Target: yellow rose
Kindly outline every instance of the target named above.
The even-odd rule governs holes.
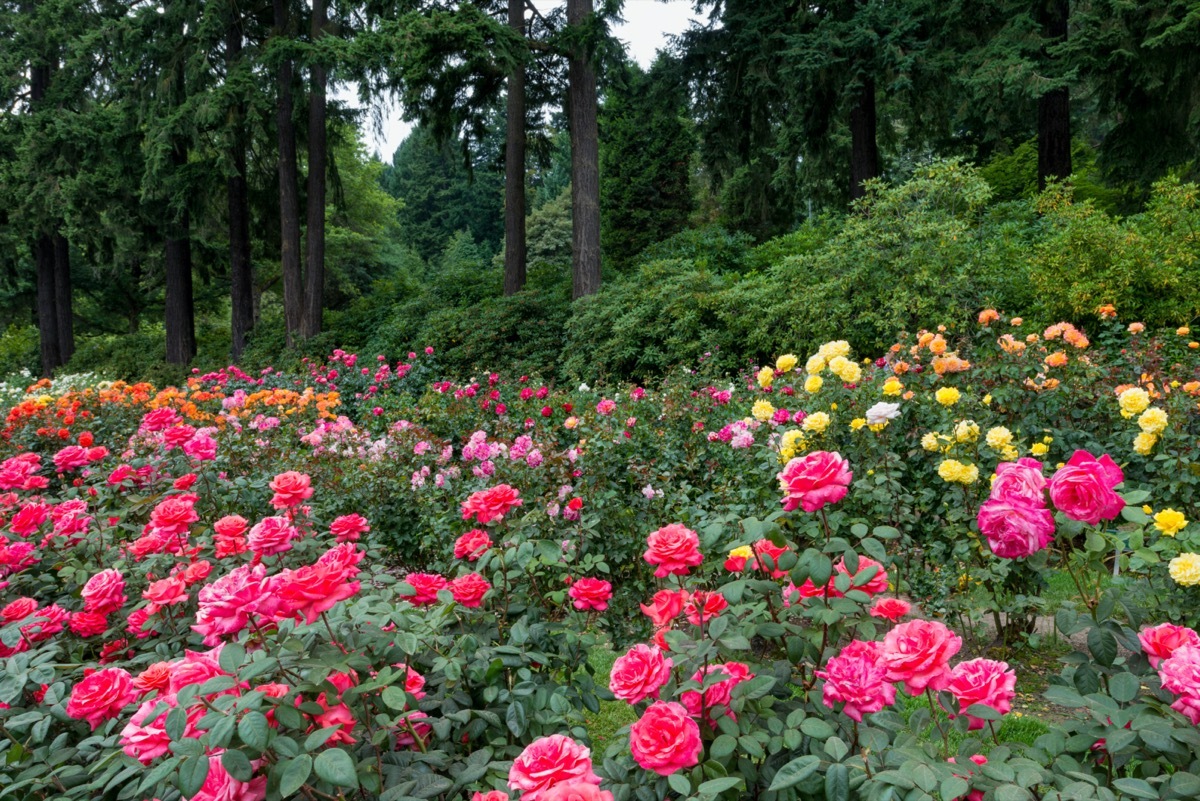
[[[805,371],[811,375],[815,375],[824,371],[827,365],[826,360],[822,355],[818,353],[810,357],[806,362]]]
[[[882,388],[883,394],[886,396],[898,396],[902,393],[904,388],[902,384],[897,377],[892,376],[885,381]]]
[[[825,343],[819,348],[819,354],[827,361],[831,361],[836,357],[847,357],[850,352],[850,346],[848,342],[844,340],[838,340]]]
[[[849,425],[852,430],[857,431],[861,429],[866,426],[867,422],[865,418],[856,418],[851,421]]]
[[[836,375],[841,376],[842,373],[851,362],[843,356],[836,356],[828,360],[828,368]]]
[[[794,369],[798,362],[798,358],[792,354],[786,354],[778,357],[776,364],[776,370],[781,373],[787,373]]]
[[[823,412],[814,412],[806,417],[802,424],[804,430],[819,434],[825,431],[828,427],[831,421],[829,415]]]
[[[1138,419],[1138,424],[1141,430],[1146,433],[1156,435],[1161,434],[1166,428],[1168,424],[1168,414],[1160,408],[1154,407],[1150,407],[1144,411]]]
[[[873,432],[877,433],[885,429],[889,423],[886,420],[880,423],[872,424],[868,428]]]
[[[937,434],[933,432],[928,432],[921,439],[921,445],[926,451],[933,452],[937,452],[940,448],[939,440]]]
[[[740,546],[732,549],[728,552],[728,557],[732,559],[735,558],[750,559],[754,557],[753,549],[749,546]]]
[[[576,428],[579,422],[578,418],[574,416],[569,416],[564,422],[564,426],[569,429],[573,429]]]
[[[992,397],[990,393],[983,396],[982,403],[985,405],[990,405],[992,401]]]
[[[1031,446],[1031,453],[1036,456],[1043,456],[1049,452],[1049,446],[1043,443],[1036,443]]]
[[[1153,508],[1149,505],[1143,505],[1142,510],[1145,514],[1150,515],[1154,515]]]
[[[1200,585],[1200,554],[1192,553],[1183,553],[1171,560],[1169,564],[1169,574],[1174,581],[1182,586],[1193,586]]]
[[[1008,428],[1001,426],[991,428],[987,433],[986,440],[987,445],[995,450],[1002,450],[1011,445],[1013,441],[1013,434]]]
[[[1166,536],[1174,537],[1187,526],[1188,521],[1182,513],[1173,509],[1168,508],[1161,511],[1154,516],[1155,527]]]
[[[1141,432],[1134,438],[1132,446],[1135,452],[1142,456],[1149,456],[1152,452],[1158,440],[1158,436],[1154,434],[1146,432]]]
[[[765,366],[758,371],[757,376],[757,380],[760,387],[765,388],[769,387],[773,384],[774,378],[774,370],[769,366]]]
[[[797,429],[790,429],[783,434],[781,438],[781,450],[786,449],[792,450],[801,449],[805,446],[805,438],[803,432]]]
[[[845,367],[836,373],[841,380],[848,384],[856,384],[860,382],[862,378],[862,368],[856,363],[847,361]]]
[[[947,407],[954,405],[959,401],[961,394],[957,388],[949,387],[942,387],[937,390],[935,394],[935,398],[938,403]]]
[[[1130,419],[1147,409],[1150,404],[1150,398],[1147,391],[1139,387],[1132,387],[1123,391],[1118,397],[1118,403],[1123,417]]]
[[[808,376],[805,380],[803,387],[805,391],[811,394],[817,393],[823,387],[823,380],[820,375],[813,374]]]
[[[972,484],[978,480],[978,469],[975,465],[962,463],[953,459],[947,459],[939,464],[938,471],[940,477],[950,483]]]
[[[955,438],[959,443],[967,443],[976,441],[979,437],[980,433],[980,428],[974,421],[968,420],[963,420],[956,425],[954,430]]]
[[[759,399],[754,403],[751,413],[754,418],[761,422],[766,422],[774,415],[775,409],[771,403],[764,399]]]

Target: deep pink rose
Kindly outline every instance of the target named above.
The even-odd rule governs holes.
[[[514,508],[523,504],[519,496],[519,491],[506,484],[502,484],[491,488],[474,493],[462,504],[462,518],[466,520],[474,516],[480,524],[486,524],[494,520],[499,521]]]
[[[454,552],[454,558],[474,561],[481,557],[493,544],[491,539],[487,532],[481,529],[473,529],[460,536],[455,543]]]
[[[936,691],[946,688],[951,678],[950,659],[961,649],[962,640],[942,623],[918,619],[900,624],[887,633],[883,642],[883,662],[887,669],[888,681],[902,681],[910,695],[918,695],[928,687]]]
[[[86,638],[103,634],[108,628],[107,616],[101,614],[87,611],[71,613],[69,627],[74,634]]]
[[[286,517],[278,516],[264,518],[253,526],[250,530],[247,540],[250,549],[259,557],[279,554],[292,549],[292,542],[298,533],[296,529]]]
[[[360,535],[370,531],[370,526],[367,520],[361,515],[355,513],[338,517],[331,523],[330,530],[338,543],[357,541]]]
[[[1106,453],[1098,459],[1086,451],[1077,450],[1063,467],[1054,474],[1049,483],[1050,497],[1056,507],[1071,519],[1096,525],[1102,520],[1114,520],[1124,508],[1124,501],[1115,491],[1115,487],[1124,481],[1123,472]]]
[[[1193,629],[1170,623],[1164,623],[1157,626],[1144,629],[1138,635],[1139,641],[1153,668],[1157,667],[1161,661],[1168,658],[1179,648],[1186,645],[1193,646],[1200,646],[1200,636]]]
[[[510,801],[508,794],[502,791],[494,790],[486,793],[478,792],[473,794],[471,801]]]
[[[576,609],[583,611],[588,610],[605,611],[612,596],[612,587],[610,582],[594,578],[582,578],[575,581],[568,592],[569,597],[573,599],[573,604]]]
[[[1004,498],[1016,495],[1038,505],[1045,505],[1045,490],[1047,482],[1043,474],[1043,463],[1030,457],[1023,457],[1014,462],[1001,462],[997,467],[991,489],[990,498]]]
[[[475,571],[456,578],[448,583],[447,588],[452,594],[456,602],[465,607],[472,608],[480,608],[484,596],[492,589],[492,585],[480,574]]]
[[[804,456],[790,460],[777,476],[781,491],[785,494],[782,503],[785,511],[792,511],[799,507],[808,512],[816,512],[828,504],[841,501],[847,493],[849,485],[853,478],[848,462],[835,452],[815,451]]]
[[[20,597],[9,603],[0,610],[0,622],[7,624],[21,620],[33,614],[37,609],[38,605],[35,599],[27,597]]]
[[[443,589],[447,589],[447,580],[439,574],[417,573],[409,573],[404,578],[404,582],[414,589],[415,595],[400,595],[414,605],[428,605],[436,602],[438,592]]]
[[[249,782],[242,782],[230,776],[223,766],[220,754],[215,754],[209,757],[209,769],[206,779],[198,793],[190,798],[189,801],[261,801],[265,800],[267,778],[263,776],[252,777]]]
[[[691,716],[698,718],[703,714],[708,718],[714,729],[718,726],[714,713],[719,707],[723,710],[722,715],[737,719],[730,707],[732,699],[732,692],[735,686],[754,677],[745,663],[731,661],[721,664],[710,665],[705,669],[697,670],[689,680],[703,686],[707,677],[715,675],[724,677],[703,689],[703,700],[699,690],[688,690],[681,694],[680,701]]]
[[[1046,548],[1053,541],[1055,526],[1053,515],[1040,501],[1031,501],[1020,495],[994,497],[981,505],[977,517],[978,529],[985,536],[992,551],[1001,558],[1012,559],[1026,558]]]
[[[661,578],[671,575],[687,575],[691,567],[699,566],[704,559],[699,549],[699,539],[697,534],[683,525],[675,523],[663,527],[650,534],[647,539],[648,547],[644,554],[645,561],[652,565],[656,565],[655,576]]]
[[[896,688],[887,678],[887,668],[881,658],[882,648],[880,643],[855,640],[851,642],[826,664],[825,669],[816,671],[815,675],[824,680],[823,703],[832,710],[838,702],[844,703],[843,712],[852,719],[861,722],[865,714],[871,714],[895,703]]]
[[[99,572],[90,578],[82,590],[81,595],[84,601],[85,611],[106,615],[121,609],[126,600],[124,593],[124,580],[120,571],[110,568]]]
[[[630,726],[629,745],[634,760],[644,769],[666,776],[698,764],[701,748],[700,730],[697,723],[680,703],[657,701],[648,707],[640,719]]]
[[[830,589],[836,593],[836,587],[831,586],[839,573],[850,576],[852,581],[850,589],[855,589],[873,596],[887,591],[889,579],[887,573],[882,564],[868,557],[860,556],[858,560],[858,571],[851,575],[846,566],[844,557],[834,565],[834,573],[831,579]],[[858,586],[854,586],[860,576],[863,577],[863,583]],[[866,574],[873,569],[875,571],[866,579]]]
[[[136,700],[136,693],[133,686],[131,674],[121,668],[106,668],[94,672],[74,686],[67,704],[66,712],[69,717],[87,721],[93,730],[106,720],[117,717],[126,706]]]
[[[664,656],[660,648],[643,644],[638,644],[616,660],[612,668],[609,687],[615,697],[632,704],[637,703],[647,698],[657,699],[661,688],[670,678],[670,672],[673,665],[672,660]]]
[[[586,782],[564,782],[549,789],[543,796],[543,801],[613,801],[613,793],[602,790],[596,785]]]
[[[599,785],[600,779],[594,772],[589,749],[564,735],[551,735],[536,740],[524,749],[511,766],[508,778],[508,786],[521,792],[521,801],[543,801],[548,790],[561,783],[580,782]]]
[[[1176,649],[1171,656],[1161,661],[1157,668],[1163,688],[1179,696],[1171,706],[1185,716],[1195,725],[1200,725],[1200,646],[1184,645]]]
[[[178,495],[168,497],[159,503],[151,513],[150,522],[151,526],[162,534],[172,536],[181,536],[187,534],[191,524],[197,521],[199,517],[194,508],[196,495]]]
[[[259,616],[259,608],[266,594],[265,586],[266,568],[262,564],[241,566],[210,584],[201,587],[198,593],[199,606],[192,629],[204,636],[204,644],[210,646],[218,645],[223,637],[239,633],[253,620]]]
[[[1006,662],[978,658],[957,664],[953,669],[948,689],[956,698],[964,715],[970,705],[979,704],[989,706],[1002,716],[1011,710],[1011,703],[1015,695],[1016,674]],[[967,714],[970,731],[985,727],[985,720]]]

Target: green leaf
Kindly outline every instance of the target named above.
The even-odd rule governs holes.
[[[834,728],[826,721],[820,718],[807,718],[801,722],[800,728],[803,733],[808,736],[818,740],[824,740],[834,735]]]
[[[812,775],[820,766],[820,758],[814,755],[806,755],[797,758],[783,766],[775,775],[769,789],[771,793],[791,787]]]
[[[712,743],[709,749],[709,755],[715,759],[721,759],[728,756],[733,753],[737,745],[737,740],[732,736],[725,734],[720,734]]]
[[[826,801],[849,801],[849,774],[846,764],[837,763],[830,766],[825,775],[825,789]]]
[[[180,762],[178,774],[178,786],[181,793],[184,797],[189,798],[197,794],[206,780],[209,770],[209,758],[205,755],[187,757]]]
[[[280,795],[285,798],[294,794],[305,784],[309,777],[313,766],[313,758],[307,754],[302,754],[283,764],[279,787]]]
[[[668,783],[672,790],[682,796],[686,797],[691,795],[691,783],[686,775],[679,772],[671,774],[667,777]]]
[[[940,794],[943,799],[955,799],[966,796],[969,790],[969,783],[965,780],[957,776],[951,776],[941,782],[940,789]]]
[[[1135,778],[1121,778],[1113,781],[1113,787],[1125,794],[1139,798],[1151,799],[1158,800],[1159,794],[1149,783],[1144,780]]]
[[[1088,648],[1097,662],[1106,667],[1111,666],[1116,658],[1118,651],[1118,645],[1115,637],[1109,630],[1099,627],[1095,627],[1089,630],[1087,637]]]
[[[261,713],[257,711],[250,711],[238,721],[237,729],[239,737],[244,744],[260,752],[266,749],[269,736],[269,726],[267,718]]]
[[[235,674],[244,662],[246,654],[245,649],[241,644],[234,642],[230,642],[225,644],[221,651],[219,662],[221,669],[230,674]]]
[[[527,714],[522,702],[514,700],[509,706],[506,712],[505,721],[508,728],[514,736],[521,737],[526,729],[527,723]]]
[[[337,786],[354,788],[358,786],[358,780],[353,760],[346,751],[335,748],[321,752],[315,759],[313,765],[314,771],[319,778]]]
[[[1140,679],[1131,673],[1119,673],[1111,676],[1109,687],[1111,696],[1119,703],[1128,703],[1136,697],[1140,689]]]
[[[228,774],[240,782],[248,782],[253,778],[254,770],[249,759],[242,751],[235,749],[226,749],[221,756],[221,764]]]
[[[713,779],[703,782],[696,791],[701,795],[715,795],[742,785],[744,781],[739,777],[734,776]]]
[[[401,687],[393,686],[389,686],[384,689],[381,694],[382,700],[386,706],[393,710],[402,711],[406,709],[408,702],[408,698],[406,693]]]

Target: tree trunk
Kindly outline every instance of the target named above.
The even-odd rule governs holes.
[[[1072,173],[1070,102],[1068,87],[1062,87],[1043,94],[1038,101],[1038,180],[1039,190],[1044,190],[1047,182],[1053,178],[1066,179]],[[1043,35],[1048,43],[1054,44],[1066,41],[1068,34],[1069,10],[1069,0],[1042,0],[1038,10]],[[1042,56],[1049,58],[1044,50]]]
[[[142,265],[140,257],[134,257],[130,266],[130,283],[132,291],[129,297],[129,305],[127,309],[128,323],[128,333],[133,334],[138,333],[140,326],[140,315],[143,308],[141,301],[141,293]]]
[[[507,85],[507,126],[505,174],[505,252],[504,295],[511,295],[521,290],[525,285],[527,252],[526,245],[526,136],[525,69],[522,63],[509,75]],[[517,32],[524,36],[524,0],[508,0],[508,24]]]
[[[278,168],[281,224],[281,271],[288,347],[293,346],[300,330],[303,313],[303,285],[301,269],[298,176],[295,133],[293,117],[293,62],[285,59],[278,67],[276,117],[278,144]],[[273,0],[275,36],[284,36],[290,33],[291,23],[287,0]]]
[[[307,216],[305,293],[301,329],[302,337],[307,338],[319,334],[322,325],[325,245],[325,213],[327,154],[326,98],[327,73],[325,66],[319,62],[319,55],[310,66],[310,88],[308,130]],[[311,38],[314,42],[323,36],[326,23],[326,0],[312,0]]]
[[[62,364],[59,342],[59,330],[57,319],[55,284],[55,259],[53,238],[44,234],[36,240],[33,246],[33,254],[36,265],[37,295],[37,316],[39,333],[41,365],[43,377],[51,377],[54,369]]]
[[[244,102],[237,100],[233,108],[233,151],[234,173],[227,180],[230,258],[231,304],[231,354],[234,361],[240,358],[245,346],[247,336],[254,324],[251,248],[249,227],[250,215],[246,174],[246,139]],[[243,34],[236,18],[227,29],[226,54],[227,74],[241,58]]]
[[[185,191],[182,201],[183,209],[172,219],[168,219],[166,227],[167,235],[165,243],[165,312],[166,358],[169,364],[187,364],[196,353],[190,237],[189,199]],[[173,176],[178,176],[188,162],[187,142],[179,134],[173,134],[171,164]],[[180,65],[174,80],[174,101],[178,107],[183,105],[186,97],[185,75]]]
[[[876,136],[877,129],[875,87],[873,78],[864,77],[855,103],[850,113],[850,123],[852,142],[850,196],[852,200],[865,196],[864,182],[879,175],[879,163]]]
[[[573,299],[593,294],[599,291],[601,280],[599,181],[598,108],[596,75],[591,60],[592,52],[582,44],[571,55],[568,68],[570,141],[572,150]],[[582,26],[593,12],[591,0],[567,0],[567,22],[573,26]]]
[[[60,364],[65,365],[74,353],[72,288],[70,265],[69,242],[63,235],[57,234],[54,238],[54,287]]]

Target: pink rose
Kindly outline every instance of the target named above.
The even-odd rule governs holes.
[[[887,678],[887,668],[881,659],[882,649],[880,643],[855,640],[851,642],[826,664],[825,669],[816,671],[815,675],[824,680],[823,703],[832,710],[838,702],[844,703],[843,712],[852,719],[861,722],[865,714],[871,714],[895,703],[896,688]]]
[[[493,544],[491,539],[487,532],[481,529],[473,529],[460,536],[455,543],[454,552],[454,558],[474,561],[481,557]]]
[[[690,690],[683,692],[680,697],[680,701],[691,716],[698,718],[703,714],[707,716],[714,729],[718,726],[714,713],[720,708],[723,715],[736,719],[730,707],[732,699],[732,692],[735,686],[754,677],[745,663],[729,661],[723,664],[709,665],[706,669],[698,670],[691,676],[690,681],[703,685],[707,677],[715,675],[724,677],[703,689],[703,700],[699,690]]]
[[[651,605],[641,604],[640,606],[642,611],[651,621],[656,628],[661,628],[670,624],[682,611],[687,595],[685,590],[676,591],[666,590],[660,590],[653,596]]]
[[[935,691],[947,688],[952,675],[949,665],[950,659],[961,649],[962,640],[942,623],[917,619],[898,625],[887,633],[883,642],[883,662],[887,670],[887,680],[903,682],[909,694],[914,696],[923,692],[927,687]]]
[[[418,606],[431,604],[437,602],[437,595],[440,590],[447,588],[447,581],[442,575],[423,573],[409,573],[404,578],[404,582],[411,586],[416,592],[412,595],[400,595],[411,603]]]
[[[215,754],[209,757],[209,769],[206,779],[198,793],[188,801],[261,801],[265,800],[267,778],[263,776],[254,777],[248,782],[242,782],[230,776],[223,766],[220,754]]]
[[[647,698],[658,698],[660,689],[670,678],[670,673],[673,663],[671,659],[665,657],[659,648],[642,644],[638,644],[616,660],[612,668],[609,687],[615,697],[631,704],[637,703]]]
[[[1011,710],[1011,702],[1015,695],[1016,674],[1006,662],[978,658],[961,663],[954,667],[948,689],[957,699],[964,715],[969,706],[976,704],[989,706],[1002,716]],[[985,727],[985,720],[967,714],[970,731]]]
[[[564,782],[553,787],[544,794],[543,801],[613,801],[613,793],[602,790],[596,785],[585,782]]]
[[[721,593],[698,590],[689,594],[684,606],[683,610],[689,622],[693,625],[699,626],[716,618],[724,609],[728,608],[728,602]]]
[[[647,708],[640,719],[631,725],[629,737],[630,750],[634,759],[642,768],[665,776],[698,764],[701,748],[699,726],[682,705],[674,702],[656,701]]]
[[[835,452],[815,451],[804,456],[790,460],[777,476],[781,490],[785,494],[782,503],[785,511],[792,511],[799,507],[808,512],[816,512],[828,504],[841,501],[847,493],[849,485],[853,478],[848,462]]]
[[[308,475],[294,471],[288,471],[277,475],[269,484],[269,488],[275,493],[269,503],[277,509],[284,509],[293,507],[302,503],[313,495],[313,490],[311,486],[311,479]]]
[[[1124,507],[1124,501],[1113,489],[1124,480],[1123,472],[1106,453],[1098,459],[1086,451],[1077,450],[1063,467],[1054,474],[1049,483],[1050,497],[1056,507],[1071,519],[1096,525],[1102,520],[1112,520],[1118,516]]]
[[[143,598],[151,603],[147,607],[149,614],[155,614],[163,607],[176,604],[186,603],[189,597],[184,581],[177,577],[171,577],[157,581],[152,582],[143,593]]]
[[[834,573],[831,578],[830,595],[840,594],[832,584],[838,574],[844,574],[851,577],[851,585],[849,589],[855,589],[866,593],[872,596],[888,591],[888,574],[882,564],[868,557],[860,556],[858,560],[858,571],[851,575],[846,566],[844,557],[834,565]],[[860,576],[863,577],[861,585],[856,586]],[[867,573],[873,569],[874,571],[867,579]]]
[[[474,516],[480,524],[486,524],[494,520],[499,521],[514,508],[523,504],[519,496],[519,491],[506,484],[501,484],[486,490],[473,493],[467,500],[462,503],[462,519],[467,520]]]
[[[265,583],[266,567],[260,564],[241,566],[215,581],[200,588],[198,595],[199,606],[192,629],[204,636],[204,645],[214,646],[220,643],[223,637],[239,633],[254,619],[258,617],[260,606],[266,595]]]
[[[107,616],[101,614],[86,611],[72,613],[69,622],[69,627],[71,631],[81,637],[87,638],[103,634],[108,628]]]
[[[1139,641],[1153,668],[1157,667],[1161,661],[1171,657],[1178,648],[1185,646],[1200,646],[1200,635],[1190,628],[1170,623],[1163,624],[1142,630],[1138,635]]]
[[[359,571],[355,567],[351,573],[329,564],[319,562],[292,570],[286,570],[276,576],[272,585],[274,598],[280,606],[275,612],[275,617],[290,616],[304,619],[307,624],[313,624],[322,614],[338,603],[355,595],[360,590],[360,582],[348,580]]]
[[[492,586],[482,575],[476,572],[472,572],[459,577],[449,582],[447,586],[457,603],[467,608],[477,608],[481,606],[483,597],[491,590]]]
[[[580,611],[587,610],[605,611],[612,596],[612,587],[610,582],[594,578],[583,578],[574,582],[567,594],[574,600],[573,606]]]
[[[0,620],[4,625],[21,620],[33,614],[37,609],[37,601],[32,598],[26,597],[20,597],[9,603],[0,610]]]
[[[69,717],[87,721],[93,730],[106,720],[119,716],[122,710],[136,699],[131,676],[127,671],[119,668],[105,668],[97,671],[88,676],[73,687],[65,712]]]
[[[151,513],[150,521],[151,527],[157,530],[164,535],[176,537],[185,536],[188,532],[191,524],[200,518],[193,508],[197,495],[173,495],[161,501]]]
[[[338,517],[330,524],[330,530],[338,543],[358,540],[360,535],[370,531],[371,527],[364,517],[356,513]]]
[[[1200,646],[1184,645],[1176,649],[1171,656],[1161,661],[1157,668],[1160,677],[1162,688],[1180,696],[1171,706],[1185,716],[1195,725],[1200,725]]]
[[[122,731],[120,743],[125,754],[147,766],[157,758],[166,754],[169,749],[170,738],[165,731],[165,721],[167,713],[165,709],[153,720],[147,720],[160,702],[156,699],[142,703]]]
[[[109,569],[103,570],[91,577],[85,585],[81,593],[86,611],[104,615],[120,610],[126,600],[124,593],[124,582],[122,574],[117,569]]]
[[[868,613],[873,617],[884,619],[894,622],[899,620],[908,614],[911,610],[911,604],[901,599],[895,598],[882,598],[877,600]]]
[[[536,740],[524,749],[511,766],[508,778],[508,786],[521,792],[521,801],[543,801],[548,790],[558,784],[579,782],[599,785],[600,779],[594,772],[589,749],[564,735],[551,735]]]
[[[645,561],[652,565],[657,565],[655,576],[661,578],[671,575],[687,575],[691,567],[699,566],[703,560],[699,547],[699,539],[697,533],[680,524],[669,524],[650,534],[647,539],[648,548],[644,554]]]
[[[486,793],[478,792],[473,794],[471,801],[510,801],[508,794],[502,791],[494,790]]]
[[[1047,482],[1043,474],[1043,463],[1030,457],[1023,457],[1014,462],[1002,462],[997,465],[994,479],[992,483],[990,497],[994,499],[1018,496],[1038,505],[1044,505]]]
[[[772,578],[777,579],[782,578],[788,575],[787,571],[779,569],[778,563],[781,556],[789,550],[787,546],[777,546],[766,539],[762,539],[754,543],[753,550],[755,555],[754,568],[761,571],[769,571]],[[726,567],[728,568],[728,561]]]
[[[977,515],[977,523],[980,531],[987,539],[989,546],[998,557],[1009,559],[1026,558],[1044,549],[1052,542],[1056,530],[1052,513],[1039,502],[1031,501],[1021,495],[1013,494],[1001,497],[994,497],[982,504]]]
[[[292,541],[299,533],[286,517],[275,516],[265,518],[257,523],[250,531],[247,539],[247,543],[252,551],[259,557],[279,554],[292,549]]]

